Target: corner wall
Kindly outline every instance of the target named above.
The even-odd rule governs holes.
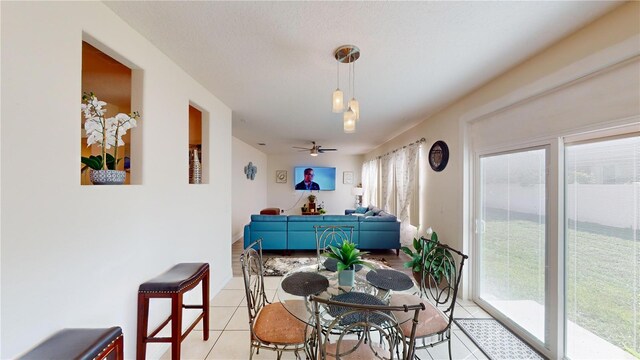
[[[449,145],[450,157],[447,168],[439,173],[432,171],[426,160],[421,166],[426,169],[426,187],[422,200],[424,208],[419,224],[433,227],[442,241],[471,255],[469,241],[465,241],[469,227],[467,203],[465,197],[468,191],[465,180],[468,167],[466,132],[467,122],[483,114],[533,96],[546,90],[566,84],[600,68],[608,66],[629,57],[630,53],[640,54],[640,19],[637,15],[640,11],[640,2],[629,2],[617,8],[474,91],[426,119],[415,127],[392,139],[365,155],[365,159],[369,159],[414,141],[421,137],[426,137],[425,154],[436,140],[443,140]],[[463,296],[467,298],[470,294],[470,277],[468,272],[463,278]],[[502,135],[507,134],[521,126],[515,122],[511,126],[500,129]],[[465,269],[473,269],[473,256]],[[627,90],[638,93],[638,88]],[[551,102],[545,106],[555,106]]]
[[[269,178],[267,162],[267,155],[244,142],[234,137],[233,136],[232,147],[232,164],[231,168],[232,186],[232,237],[231,241],[235,242],[243,237],[244,225],[249,223],[251,214],[257,214],[267,206],[267,179]],[[257,172],[254,180],[248,179],[244,172],[244,167],[250,162],[257,167]]]
[[[231,110],[222,103],[100,2],[1,2],[2,101],[1,176],[1,359],[14,358],[61,328],[122,326],[125,334],[125,358],[135,358],[137,291],[140,284],[180,262],[209,262],[212,267],[211,297],[215,295],[231,276],[231,174]],[[83,32],[135,65],[141,92],[133,98],[133,108],[141,113],[140,126],[131,132],[138,135],[137,149],[138,185],[118,186],[81,186],[79,182],[80,152],[81,51]],[[210,184],[188,185],[188,116],[189,100],[196,103],[209,113],[209,149],[202,149],[209,158]],[[167,316],[169,307],[159,300],[152,306],[150,329]],[[148,345],[149,358],[158,358],[169,346]],[[186,301],[197,300],[197,290]]]
[[[269,155],[268,160],[267,189],[268,193],[267,207],[278,207],[285,210],[285,215],[301,214],[301,206],[308,202],[307,198],[309,192],[298,191],[294,190],[294,168],[298,166],[310,166],[336,167],[336,190],[313,192],[317,197],[316,203],[324,203],[327,214],[344,214],[344,209],[354,209],[355,197],[351,194],[352,189],[361,182],[361,172],[363,159],[361,155],[341,155],[337,153],[327,153],[314,157],[305,152],[288,155]],[[287,183],[276,183],[276,170],[287,170]],[[352,171],[354,175],[353,184],[343,184],[343,171]]]

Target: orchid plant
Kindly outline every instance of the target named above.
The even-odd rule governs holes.
[[[106,110],[104,107],[107,103],[99,100],[93,92],[89,93],[84,93],[82,98],[83,102],[81,106],[85,120],[84,126],[87,136],[87,146],[98,144],[101,148],[101,155],[81,158],[81,162],[85,165],[82,170],[83,171],[89,168],[96,170],[115,170],[119,160],[117,157],[118,147],[124,146],[124,142],[122,138],[129,129],[136,127],[139,116],[138,112],[134,112],[130,114],[119,113],[115,116],[110,118],[105,118]],[[107,150],[113,147],[113,155],[107,153]]]

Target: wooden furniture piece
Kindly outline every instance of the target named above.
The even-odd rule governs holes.
[[[302,215],[323,215],[318,212],[311,212],[307,211],[309,212],[302,212]]]
[[[181,343],[202,318],[203,324],[203,337],[204,341],[208,340],[209,334],[209,295],[210,273],[208,263],[180,263],[153,279],[140,285],[138,297],[138,319],[137,340],[136,359],[141,360],[145,359],[147,343],[167,342],[171,343],[171,360],[179,360]],[[171,298],[171,313],[168,318],[149,334],[148,333],[149,302],[151,298]],[[202,305],[183,305],[183,294],[194,288],[202,282]],[[189,327],[186,332],[182,334],[182,308],[187,309],[202,309],[202,312]],[[171,337],[156,337],[156,336],[171,320]]]
[[[280,208],[265,208],[260,211],[260,215],[280,215],[281,211]]]
[[[85,360],[98,359],[96,360],[105,359],[111,355],[114,360],[124,360],[123,343],[123,335],[121,327],[110,327],[112,328],[86,329],[64,329],[56,333],[19,358],[23,360],[66,359],[80,359]]]

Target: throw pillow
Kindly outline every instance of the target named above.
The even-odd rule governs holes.
[[[374,216],[374,212],[372,211],[368,211],[364,213],[365,218],[367,216]]]
[[[355,213],[362,214],[366,213],[368,209],[369,208],[363,207],[357,207],[355,211]]]

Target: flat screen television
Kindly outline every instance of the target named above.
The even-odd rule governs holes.
[[[299,166],[294,168],[294,184],[295,190],[308,190],[333,191],[335,190],[336,176],[336,168],[334,167]],[[310,175],[306,177],[307,182],[305,182],[305,171]]]

